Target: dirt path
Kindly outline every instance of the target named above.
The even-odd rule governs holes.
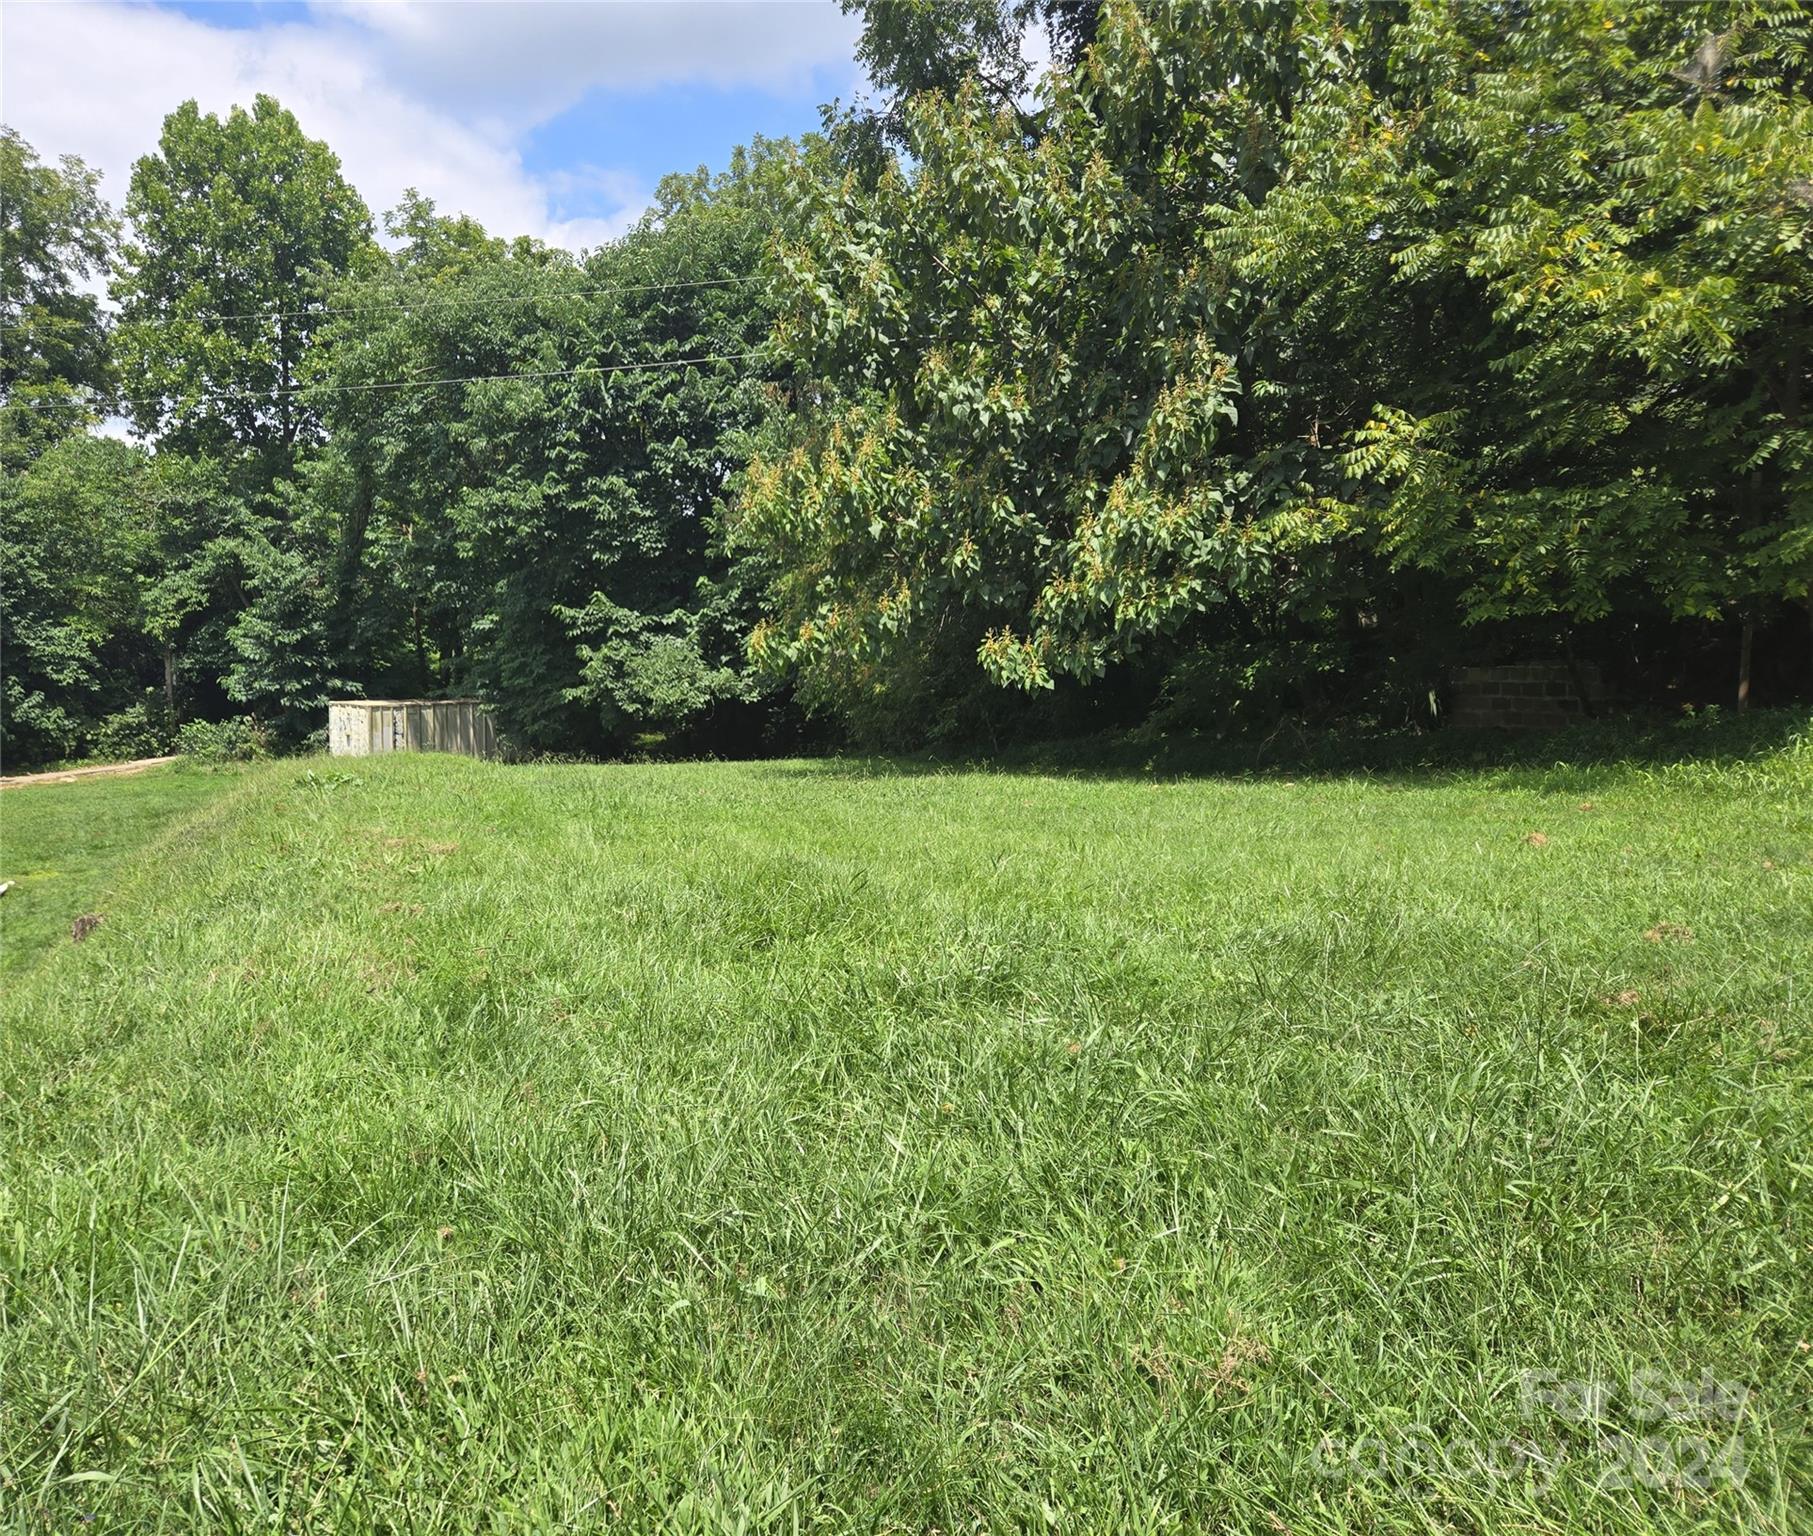
[[[0,790],[43,784],[61,784],[88,778],[128,775],[177,761],[177,756],[171,755],[143,759],[126,762],[0,778]]]

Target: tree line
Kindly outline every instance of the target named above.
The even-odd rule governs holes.
[[[378,225],[332,155],[269,97],[219,118],[182,105],[134,171],[119,218],[79,161],[45,162],[10,129],[0,140],[5,243],[0,412],[0,750],[19,761],[159,743],[180,719],[248,714],[289,742],[319,730],[328,696],[479,693],[526,751],[763,750],[826,734],[900,746],[1146,723],[1157,729],[1265,728],[1283,716],[1431,724],[1455,662],[1562,657],[1600,665],[1629,696],[1785,696],[1813,687],[1813,497],[1805,406],[1813,236],[1813,22],[1801,4],[1560,4],[865,0],[861,54],[875,92],[798,142],[753,142],[722,172],[672,176],[627,236],[583,257],[490,232],[411,194]],[[1046,32],[1053,65],[1036,83],[1025,64],[1029,33]],[[94,430],[110,414],[130,420],[134,444]]]

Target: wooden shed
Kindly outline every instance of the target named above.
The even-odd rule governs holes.
[[[482,758],[495,757],[497,749],[495,730],[489,714],[477,699],[449,699],[441,700],[361,700],[329,701],[328,748],[332,756],[363,756],[412,751],[442,751]]]

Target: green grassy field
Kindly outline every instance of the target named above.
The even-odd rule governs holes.
[[[6,1521],[28,1530],[1649,1532],[1813,1529],[1813,1063],[1813,731],[1718,759],[1235,778],[933,770],[876,762],[522,768],[429,758],[260,766],[92,876],[102,926],[80,947],[28,900],[0,905],[9,949],[0,1131],[0,1488]],[[153,778],[8,793],[7,842],[58,868],[126,805],[177,791]]]
[[[74,919],[95,909],[116,873],[137,862],[151,840],[225,791],[233,781],[231,774],[185,768],[156,770],[99,783],[92,781],[37,785],[6,791],[0,802],[0,879],[14,882],[0,911],[0,979],[31,965],[57,939],[67,939]]]

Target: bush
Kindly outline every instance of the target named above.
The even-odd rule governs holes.
[[[249,716],[216,722],[192,721],[183,725],[177,735],[177,748],[180,753],[199,762],[214,764],[251,761],[269,755],[268,733],[257,721]]]
[[[109,761],[125,761],[168,754],[175,738],[175,722],[161,695],[151,692],[134,704],[102,719],[90,732],[87,744],[88,756]]]

